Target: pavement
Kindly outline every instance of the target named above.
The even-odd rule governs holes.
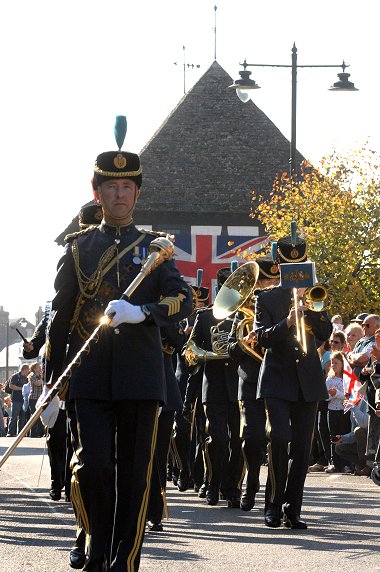
[[[359,572],[380,571],[380,489],[370,478],[339,474],[312,473],[307,476],[302,516],[308,523],[308,530],[269,529],[263,525],[263,486],[257,497],[257,506],[247,514],[237,509],[228,509],[222,500],[216,507],[210,507],[192,491],[180,492],[169,482],[168,489],[169,520],[164,522],[164,531],[159,533],[146,532],[139,571],[170,572],[179,571],[204,572],[265,572],[278,571]],[[72,570],[68,564],[68,553],[76,534],[72,506],[64,501],[52,502],[48,495],[50,482],[48,457],[43,455],[45,444],[43,439],[25,438],[0,470],[0,571],[25,572],[65,572]],[[12,442],[12,438],[0,438],[0,456]],[[262,467],[261,484],[265,483],[267,467]]]

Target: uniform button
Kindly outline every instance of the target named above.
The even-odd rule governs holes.
[[[120,333],[120,332],[118,328],[116,328],[115,327],[114,332],[116,335]]]
[[[228,366],[228,362],[224,362],[226,363],[223,365]]]
[[[298,359],[294,360],[297,362],[295,363],[299,363],[300,360]]]
[[[294,348],[296,352],[297,351],[300,349],[297,347]]]

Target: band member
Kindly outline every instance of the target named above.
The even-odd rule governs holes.
[[[259,376],[257,397],[265,399],[268,427],[269,486],[270,490],[265,516],[265,525],[279,528],[284,510],[284,525],[293,528],[307,528],[306,523],[300,519],[304,483],[307,471],[310,447],[318,401],[328,397],[316,345],[316,339],[320,342],[328,339],[333,329],[325,311],[313,312],[303,305],[296,308],[292,302],[292,290],[278,286],[270,290],[259,293],[255,308],[255,322],[254,329],[259,342],[266,350]],[[297,236],[289,236],[279,240],[277,244],[277,254],[280,264],[287,262],[297,263],[306,261],[306,242]],[[304,351],[296,337],[296,313],[299,318],[304,314],[305,320],[307,351]]]
[[[174,325],[161,328],[161,333],[163,345],[163,353],[166,385],[167,387],[167,401],[160,414],[158,422],[157,441],[151,482],[149,503],[147,514],[147,526],[148,530],[158,532],[163,530],[162,519],[165,508],[164,503],[166,488],[167,464],[168,455],[173,428],[174,416],[175,411],[180,411],[182,407],[182,400],[178,383],[175,374],[172,357],[176,352],[180,352],[183,346],[185,339],[185,335],[181,325]]]
[[[237,397],[238,379],[236,364],[227,356],[222,359],[206,360],[204,367],[202,394],[202,400],[206,416],[206,437],[205,452],[209,482],[206,494],[206,500],[209,505],[217,505],[221,494],[227,500],[228,506],[235,508],[240,507],[240,483],[242,475],[243,462],[241,450],[240,431],[240,411]],[[208,352],[212,352],[212,344],[211,327],[218,324],[218,320],[213,316],[212,307],[198,311],[192,333],[191,338],[195,346]],[[218,271],[217,278],[219,289],[230,274],[230,268],[225,268]],[[227,336],[232,326],[232,319],[225,319],[221,325],[221,330]]]
[[[190,410],[186,411],[189,404],[189,395],[187,395],[190,380],[195,381],[201,390],[203,374],[203,366],[193,375],[191,370],[187,365],[183,354],[177,353],[176,374],[186,412],[184,417],[183,411],[177,411],[175,415],[175,422],[172,443],[172,449],[179,472],[177,484],[179,491],[186,491],[191,485],[198,491],[203,484],[204,474],[204,463],[203,454],[205,417],[201,402],[201,394],[197,402],[197,395],[192,395],[190,405],[195,407],[195,431],[191,431],[193,419]],[[194,312],[186,321],[185,330],[186,342],[191,334],[197,309],[207,306],[209,301],[209,289],[201,286],[191,286],[193,293]]]
[[[256,398],[257,390],[257,384],[263,353],[260,347],[256,344],[255,351],[259,357],[246,352],[236,340],[236,330],[244,316],[240,311],[235,316],[233,327],[229,339],[229,352],[232,358],[238,363],[239,385],[238,399],[240,400],[243,414],[242,449],[247,471],[246,486],[241,496],[240,508],[245,511],[251,510],[255,504],[255,496],[260,487],[259,475],[261,466],[265,458],[267,441],[266,436],[266,418],[264,400]],[[259,292],[278,285],[279,279],[279,272],[278,265],[273,262],[272,258],[268,256],[255,259],[259,267],[259,275],[252,298],[252,304],[255,297]],[[253,333],[246,335],[246,340],[249,344]]]
[[[99,572],[105,570],[117,571],[138,571],[144,531],[157,430],[159,405],[166,402],[166,394],[160,328],[178,322],[190,314],[192,307],[192,294],[171,260],[164,261],[144,279],[131,295],[129,301],[119,299],[126,288],[139,273],[155,234],[137,229],[133,224],[132,215],[140,194],[142,171],[138,155],[120,150],[125,136],[115,129],[119,150],[102,153],[97,158],[94,169],[93,188],[95,201],[102,206],[103,219],[100,225],[91,227],[69,237],[55,282],[56,295],[51,306],[54,314],[50,330],[50,342],[47,351],[47,379],[54,384],[66,364],[72,361],[96,327],[105,313],[111,318],[110,326],[101,327],[99,338],[72,374],[68,395],[75,405],[79,434],[78,461],[73,470],[71,497],[76,507],[80,526],[86,530],[86,562],[83,570]],[[118,118],[116,128],[124,125]]]

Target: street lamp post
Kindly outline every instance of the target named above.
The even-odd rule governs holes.
[[[342,72],[338,74],[339,81],[335,83],[330,87],[330,91],[359,91],[348,79],[351,75],[345,72],[347,66],[343,60],[343,64],[313,65],[299,65],[297,62],[297,49],[294,42],[292,50],[292,55],[291,64],[265,64],[247,63],[245,59],[242,65],[244,70],[239,72],[240,77],[229,87],[236,90],[238,96],[245,104],[250,98],[249,90],[260,89],[260,87],[254,80],[250,78],[251,72],[247,71],[247,67],[264,67],[291,68],[292,78],[291,103],[291,127],[290,156],[289,160],[290,166],[290,172],[292,176],[297,176],[297,171],[295,158],[296,152],[296,138],[297,116],[297,72],[298,68],[342,68]]]

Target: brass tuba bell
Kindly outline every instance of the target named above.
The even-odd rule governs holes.
[[[236,330],[236,335],[237,341],[242,350],[262,362],[262,356],[254,349],[258,342],[253,339],[248,343],[245,339],[246,335],[252,331],[254,319],[254,313],[252,308],[253,294],[259,274],[259,267],[256,262],[250,261],[237,268],[226,280],[219,291],[214,301],[213,310],[214,317],[221,320],[224,319],[238,310],[244,314],[244,318],[239,323]]]

